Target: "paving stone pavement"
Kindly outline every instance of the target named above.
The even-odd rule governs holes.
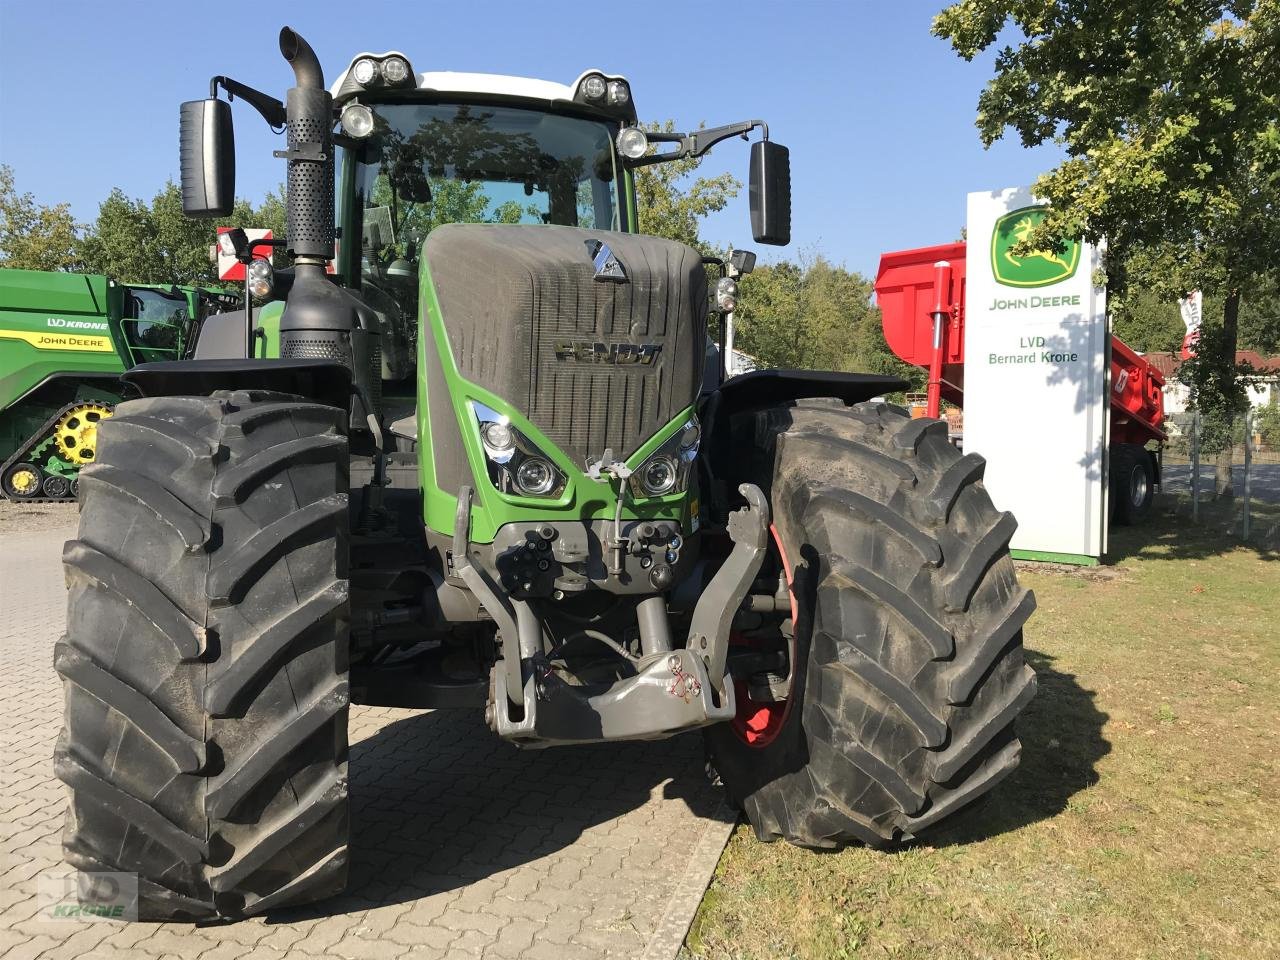
[[[75,532],[70,508],[66,524],[35,532],[9,527],[0,536],[0,959],[58,960],[179,957],[188,960],[309,958],[486,957],[538,960],[673,955],[688,923],[659,926],[671,903],[692,910],[729,832],[718,795],[703,775],[700,740],[695,733],[664,742],[520,751],[491,735],[478,712],[351,708],[352,868],[348,894],[323,903],[234,924],[208,926],[49,920],[40,910],[36,892],[41,876],[67,876],[59,845],[66,791],[52,775],[51,753],[60,727],[61,687],[52,667],[53,646],[65,623],[61,544]]]

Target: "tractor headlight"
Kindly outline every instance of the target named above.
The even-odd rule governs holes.
[[[358,59],[351,67],[351,77],[359,84],[366,87],[377,80],[379,72],[377,62],[370,58],[365,57]]]
[[[274,283],[274,272],[270,261],[264,258],[256,258],[246,267],[248,288],[252,296],[259,299],[266,299],[272,294]]]
[[[625,127],[619,133],[616,140],[617,149],[624,158],[631,159],[638,159],[644,156],[648,148],[649,143],[647,135],[644,130],[638,127]]]
[[[393,55],[383,60],[381,64],[381,74],[384,81],[389,84],[396,85],[404,83],[410,77],[410,71],[408,63],[403,57]]]
[[[724,277],[719,280],[716,287],[716,303],[719,309],[724,312],[733,312],[736,308],[738,292],[738,286],[732,278]]]
[[[581,86],[581,92],[590,101],[602,101],[606,95],[607,87],[604,77],[597,74],[592,74],[583,79]]]
[[[374,115],[368,106],[354,102],[346,105],[343,109],[341,115],[341,125],[344,133],[354,138],[361,139],[368,137],[374,130]]]
[[[558,497],[566,487],[567,479],[546,454],[509,422],[509,418],[478,402],[472,401],[471,406],[485,458],[489,478],[497,490],[511,495],[547,498]]]
[[[700,427],[696,417],[691,416],[685,424],[634,470],[629,480],[633,497],[639,498],[663,496],[687,490],[691,467],[697,456],[700,445]]]
[[[523,460],[516,469],[515,477],[517,488],[523,493],[533,496],[544,496],[550,492],[555,485],[555,469],[545,458],[533,456]]]
[[[481,438],[487,455],[496,462],[503,463],[509,461],[514,453],[513,432],[505,417],[501,419],[482,423],[481,428]]]
[[[669,456],[664,455],[654,457],[648,460],[640,472],[640,483],[647,495],[654,496],[659,496],[667,494],[674,488],[677,481],[678,474],[676,462]]]
[[[625,81],[617,80],[608,82],[607,89],[608,104],[613,105],[624,105],[628,103],[631,98],[629,86]]]

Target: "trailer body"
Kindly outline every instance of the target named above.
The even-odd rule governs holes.
[[[875,285],[886,341],[895,354],[905,362],[928,369],[940,354],[940,398],[962,408],[963,404],[965,344],[966,243],[960,242],[886,253],[882,255]],[[1152,441],[1165,442],[1163,394],[1165,379],[1156,367],[1114,335],[1110,337],[1111,444],[1125,443],[1142,446]],[[940,304],[943,319],[935,347],[935,319]],[[926,414],[937,418],[939,411],[932,408]],[[946,264],[949,269],[939,270],[939,264]]]

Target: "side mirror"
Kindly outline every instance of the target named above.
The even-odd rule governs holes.
[[[755,242],[781,246],[790,243],[791,225],[791,194],[789,152],[785,146],[771,141],[758,141],[751,146],[749,181],[749,197],[752,232]]]
[[[183,102],[180,109],[180,173],[183,211],[186,216],[196,218],[224,217],[230,215],[233,209],[235,180],[233,127],[230,103],[214,98]]]
[[[729,264],[734,275],[745,275],[753,272],[756,262],[756,254],[751,251],[734,249],[731,254]]]

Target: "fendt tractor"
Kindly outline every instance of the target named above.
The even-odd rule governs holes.
[[[181,109],[182,196],[189,216],[224,216],[233,199],[232,118],[223,90],[287,129],[287,244],[295,263],[273,357],[254,358],[252,321],[206,323],[195,360],[141,364],[123,376],[141,394],[100,425],[98,456],[82,471],[80,533],[66,546],[69,628],[55,655],[67,702],[55,768],[72,792],[64,851],[78,870],[138,874],[143,918],[240,917],[328,896],[344,888],[348,858],[348,703],[481,710],[494,734],[524,748],[668,736],[703,727],[710,766],[761,837],[817,848],[900,845],[977,800],[1018,765],[1013,720],[1036,689],[1020,638],[1035,601],[1017,583],[1007,548],[1012,520],[994,509],[981,483],[983,460],[949,445],[945,425],[873,399],[906,386],[893,377],[768,369],[727,379],[707,331],[735,299],[726,269],[683,244],[640,234],[633,175],[641,165],[701,155],[721,140],[751,134],[749,192],[754,240],[785,245],[790,235],[789,155],[757,120],[685,134],[644,132],[625,78],[591,69],[569,84],[497,76],[415,71],[401,52],[356,55],[327,90],[313,49],[286,27],[279,44],[296,77],[283,102],[226,77]]]
[[[0,492],[10,500],[33,501],[75,500],[80,469],[95,458],[97,426],[124,396],[119,374],[138,363],[185,357],[205,316],[230,307],[234,299],[214,290],[188,286],[121,284],[99,275],[0,269]]]

